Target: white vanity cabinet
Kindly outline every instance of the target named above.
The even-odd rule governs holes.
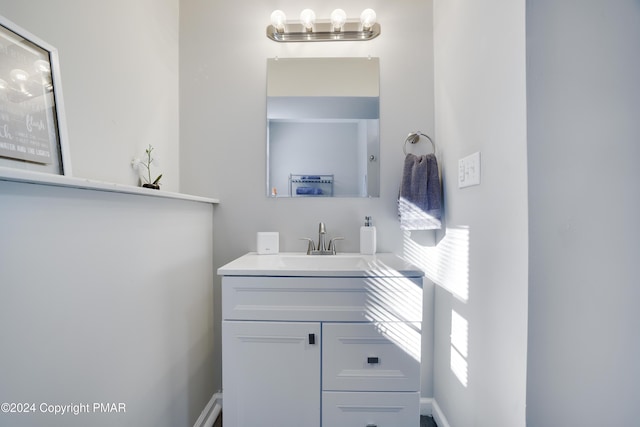
[[[333,271],[320,277],[316,271],[274,272],[269,276],[261,269],[259,275],[223,267],[218,271],[222,276],[222,307],[223,423],[225,427],[252,427],[258,425],[285,427],[419,427],[419,404],[422,301],[422,274],[418,271],[403,272],[369,269],[364,272]]]

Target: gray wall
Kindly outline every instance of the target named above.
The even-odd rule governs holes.
[[[321,123],[271,122],[269,126],[269,133],[270,185],[267,189],[276,187],[279,195],[286,197],[289,193],[289,174],[311,175],[322,174],[334,174],[333,195],[338,196],[352,196],[362,194],[365,170],[359,167],[362,162],[358,162],[361,152],[367,153],[362,146],[366,143],[358,136],[359,124],[354,122],[348,123]],[[341,153],[340,157],[335,155],[338,149]]]
[[[163,173],[162,188],[169,191],[179,191],[178,160],[179,156],[178,113],[178,20],[179,0],[91,0],[79,1],[57,0],[0,0],[0,14],[58,49],[73,175],[79,177],[122,184],[138,185],[138,177],[131,165],[132,157],[141,157],[149,144],[153,144],[160,166],[153,173]]]
[[[14,415],[0,413],[0,425],[25,426],[191,426],[216,390],[213,369],[213,243],[212,206],[199,203],[0,182],[0,402],[25,402],[57,404],[105,402],[125,402],[126,414],[64,416],[46,415]],[[137,177],[130,165],[132,157],[141,155],[149,142],[155,146],[160,159],[164,190],[178,191],[178,0],[100,1],[0,0],[0,14],[58,48],[74,176],[135,186]]]
[[[434,376],[435,400],[452,427],[521,427],[525,425],[528,265],[526,119],[525,0],[455,1],[434,1],[435,109],[437,140],[442,150],[445,185],[447,233],[434,250],[424,251],[425,269],[437,284],[435,299],[435,355]],[[481,151],[481,185],[462,189],[457,186],[457,159]]]
[[[637,274],[640,249],[640,173],[635,165],[640,156],[640,1],[634,0],[596,1],[570,1],[539,0],[527,2],[529,213],[530,217],[529,342],[527,388],[527,426],[637,426],[640,345],[638,337],[640,288]]]
[[[162,426],[167,427],[192,426],[215,391],[212,379],[213,327],[212,204],[0,181],[0,341],[2,345],[0,369],[0,402],[34,403],[36,412],[28,414],[0,413],[0,425],[23,426]],[[41,403],[49,405],[90,404],[90,413],[59,415],[41,412]],[[125,403],[126,412],[108,414],[91,411],[94,403]]]
[[[403,254],[406,236],[400,231],[396,211],[396,200],[403,162],[402,142],[410,131],[420,129],[433,136],[433,70],[431,1],[413,0],[391,3],[380,0],[355,0],[344,6],[349,17],[357,17],[367,7],[375,8],[382,26],[382,36],[367,42],[313,43],[275,43],[264,35],[273,8],[281,8],[295,21],[303,7],[295,0],[272,2],[249,0],[243,2],[182,0],[180,14],[180,90],[181,188],[184,192],[219,198],[221,202],[214,219],[214,266],[218,267],[255,248],[256,231],[280,231],[280,251],[302,252],[306,248],[300,237],[317,237],[318,222],[325,221],[329,235],[346,237],[339,245],[339,251],[359,251],[359,229],[366,215],[371,215],[378,229],[378,250]],[[274,199],[265,197],[266,157],[266,96],[267,58],[364,56],[380,57],[381,197],[368,199],[347,198],[335,199]],[[328,17],[336,5],[316,0],[303,4],[315,11],[318,17]],[[422,396],[432,397],[431,360],[425,359]],[[216,283],[216,328],[219,329],[219,279]],[[431,354],[431,341],[427,336],[423,350],[427,359]],[[220,384],[221,376],[219,370],[215,380]],[[221,369],[219,354],[216,366]]]

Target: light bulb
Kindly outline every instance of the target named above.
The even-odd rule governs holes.
[[[313,26],[315,22],[316,17],[314,12],[310,9],[305,9],[301,12],[300,16],[300,20],[305,29],[309,32],[313,31]]]
[[[34,66],[37,72],[42,73],[50,73],[51,69],[48,61],[42,60],[37,60],[34,62]]]
[[[19,88],[20,92],[30,98],[32,95],[25,86],[29,79],[29,75],[26,71],[19,69],[13,69],[10,73],[11,79],[16,83]]]
[[[286,21],[286,17],[285,13],[281,10],[274,10],[271,15],[271,18],[270,16],[272,26],[275,28],[277,32],[284,32],[285,28]]]
[[[28,80],[29,76],[29,75],[26,71],[19,69],[13,69],[10,73],[11,78],[16,82],[24,82]]]
[[[331,21],[334,31],[341,31],[346,21],[346,14],[344,10],[340,9],[335,9],[331,14]]]
[[[372,26],[376,23],[376,14],[374,10],[372,9],[365,9],[362,13],[360,17],[361,22],[364,30],[370,30]]]

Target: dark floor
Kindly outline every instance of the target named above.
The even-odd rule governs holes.
[[[437,427],[437,425],[434,420],[431,416],[421,416],[420,419],[420,427]]]
[[[420,427],[437,427],[437,425],[431,416],[421,416],[420,419]],[[222,416],[220,415],[216,421],[213,427],[222,427]]]

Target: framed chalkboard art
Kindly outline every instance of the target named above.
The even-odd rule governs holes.
[[[8,167],[61,175],[71,175],[71,170],[63,105],[58,54],[56,49],[0,15],[0,167]]]

